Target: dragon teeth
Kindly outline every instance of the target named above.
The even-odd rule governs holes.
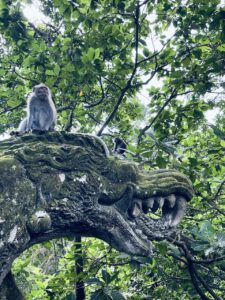
[[[158,197],[156,200],[159,207],[160,208],[162,208],[164,204],[165,199],[162,197]]]
[[[142,202],[137,200],[136,199],[133,203],[130,211],[131,215],[135,218],[135,217],[139,216],[142,211]]]
[[[175,205],[176,200],[176,196],[173,194],[170,195],[166,197],[167,203],[170,208],[173,208]]]
[[[149,198],[148,200],[147,198],[146,205],[148,208],[153,208],[154,203],[155,199],[153,198]]]
[[[162,209],[164,206],[165,205],[170,208],[173,208],[175,206],[176,202],[176,196],[173,194],[172,194],[165,197],[161,196],[162,197],[151,197],[146,200],[143,202],[144,206],[145,207],[150,208],[154,213],[158,208]],[[145,209],[145,211],[148,212],[148,209]]]
[[[132,218],[129,223],[132,229],[138,237],[146,242],[152,239],[152,232],[150,228],[154,225],[156,230],[167,230],[177,226],[180,222],[185,214],[187,203],[186,198],[180,195],[171,194],[166,196],[157,196],[142,200],[135,198],[128,212]],[[161,217],[157,219],[148,215],[148,211],[156,212],[159,207],[162,212]]]
[[[162,216],[161,218],[164,223],[165,227],[171,226],[171,227],[175,226],[180,222],[183,217],[185,213],[186,207],[186,199],[182,196],[178,195],[177,197],[174,193],[166,196],[159,196],[151,197],[143,201],[138,199],[135,199],[130,209],[129,208],[130,215],[134,218],[138,217],[138,218],[142,219],[144,215],[142,214],[148,214],[149,210],[153,211],[151,212],[155,212],[159,209],[158,208],[162,209]],[[148,222],[144,219],[143,222],[147,225]]]
[[[172,219],[171,226],[175,226],[179,224],[183,217],[185,213],[187,205],[186,199],[184,197],[181,196],[177,197],[176,206],[176,207],[173,211],[172,215]]]

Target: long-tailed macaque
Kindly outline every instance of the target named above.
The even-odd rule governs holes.
[[[123,139],[119,137],[115,137],[117,138],[114,138],[114,142],[113,153],[115,156],[125,156],[125,154],[127,146]]]
[[[46,131],[50,130],[54,130],[55,124],[56,126],[57,114],[56,109],[52,98],[50,89],[44,84],[42,83],[33,87],[33,91],[30,96],[28,100],[27,111],[27,117],[22,120],[18,128],[18,132],[21,133],[28,132],[34,130]]]

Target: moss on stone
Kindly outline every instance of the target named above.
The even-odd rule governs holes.
[[[155,195],[166,195],[172,193],[185,194],[189,199],[194,194],[189,180],[181,173],[171,170],[158,170],[145,173],[134,163],[107,156],[103,145],[99,139],[89,135],[53,132],[49,132],[45,134],[27,134],[0,142],[0,204],[1,208],[0,225],[1,250],[0,255],[0,283],[11,266],[11,262],[16,256],[33,243],[36,243],[39,236],[44,239],[75,234],[98,237],[108,242],[120,250],[137,255],[149,253],[148,247],[131,228],[128,222],[126,212],[130,206],[130,202],[136,199],[142,200]],[[46,213],[38,214],[39,210]],[[154,225],[148,231],[154,230]]]

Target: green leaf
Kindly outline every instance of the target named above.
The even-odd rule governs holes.
[[[160,242],[159,244],[158,242],[157,248],[158,248],[161,255],[166,255],[166,254],[168,250],[168,244],[165,242]]]
[[[58,76],[60,72],[60,68],[59,65],[56,65],[54,68],[54,72],[56,76]]]
[[[102,49],[100,48],[96,48],[95,51],[95,59],[99,58],[100,54],[102,51]]]
[[[111,275],[105,270],[103,268],[102,273],[102,275],[103,279],[106,284],[109,284],[111,279]]]
[[[214,134],[220,138],[220,139],[225,140],[225,133],[221,131],[218,127],[212,124],[208,125],[213,129]]]
[[[126,300],[126,299],[119,291],[113,290],[111,293],[112,299],[115,300]]]
[[[191,158],[190,156],[189,161],[192,167],[194,167],[198,165],[198,160],[195,158]]]
[[[72,39],[67,37],[68,38],[63,39],[63,45],[68,46],[70,46],[72,43]]]
[[[101,282],[98,278],[91,278],[85,281],[85,282],[90,285],[92,284],[101,285],[102,287],[103,282],[102,284],[102,280]]]
[[[225,248],[225,233],[221,232],[219,232],[216,236],[217,242],[219,247],[224,248]]]
[[[147,45],[146,41],[144,39],[140,39],[140,43],[145,46]]]
[[[143,257],[139,256],[135,257],[137,256],[134,257],[135,261],[136,261],[143,264],[148,264],[152,262],[152,258],[150,257]]]
[[[175,256],[180,257],[181,255],[180,251],[178,247],[173,245],[169,245],[169,247],[171,251]]]
[[[112,298],[107,294],[105,294],[104,289],[99,289],[97,290],[93,293],[91,295],[90,300],[112,300]]]
[[[200,252],[204,251],[209,248],[209,243],[205,241],[192,241],[191,246],[194,251]]]
[[[219,46],[218,45],[217,50],[218,50],[222,52],[225,52],[225,44],[223,44]]]
[[[43,52],[47,50],[47,46],[46,46],[45,42],[41,42],[39,45],[40,52],[41,51]]]
[[[48,70],[44,73],[47,75],[54,76],[55,74],[53,70]]]
[[[88,49],[87,56],[88,60],[91,61],[94,59],[95,51],[95,49],[91,47]]]
[[[75,66],[74,65],[70,63],[69,65],[69,63],[64,67],[64,71],[67,72],[71,73],[72,72],[75,70]]]
[[[215,231],[210,221],[206,220],[207,221],[203,221],[200,225],[200,231],[202,240],[209,241],[215,238]]]
[[[150,54],[150,50],[149,52],[148,48],[145,47],[143,50],[143,53],[145,57],[148,57]]]
[[[156,159],[156,162],[159,168],[165,168],[167,164],[166,160],[162,157],[158,156]]]

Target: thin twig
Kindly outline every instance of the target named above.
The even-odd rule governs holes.
[[[43,37],[47,37],[47,34],[43,31],[37,28],[33,23],[29,22],[28,21],[29,26],[37,33],[41,36]]]
[[[140,2],[140,7],[146,4],[152,0],[147,0],[143,1],[141,4]]]
[[[69,115],[68,120],[65,126],[64,125],[64,130],[70,132],[73,124],[74,115],[74,111],[76,106],[74,106],[70,112]]]
[[[165,102],[158,112],[149,125],[146,125],[142,130],[141,128],[140,133],[138,137],[138,145],[139,145],[141,141],[143,136],[147,130],[149,130],[156,121],[165,108],[165,107],[169,106],[168,105],[175,97],[188,94],[194,92],[190,90],[182,93],[177,93],[177,92],[176,88],[174,88],[171,93],[171,94],[167,100]]]
[[[24,103],[20,103],[20,104],[14,107],[5,109],[4,110],[0,112],[0,115],[2,115],[8,112],[10,112],[24,106]]]
[[[100,104],[106,99],[106,95],[108,90],[105,92],[102,82],[102,80],[100,77],[99,81],[101,89],[101,94],[102,94],[100,99],[99,100],[95,102],[90,104],[86,104],[84,105],[86,109],[87,108],[91,108],[96,106]]]
[[[150,129],[152,125],[153,125],[160,115],[164,109],[170,102],[171,100],[175,98],[177,94],[176,92],[177,92],[176,88],[174,88],[171,93],[171,94],[160,109],[157,114],[153,119],[150,124],[145,126],[144,128],[140,130],[140,133],[138,137],[138,144],[140,144],[142,137],[145,133],[146,131]]]
[[[68,105],[64,106],[57,108],[57,112],[61,112],[65,110],[71,110],[72,108],[72,106],[71,105]]]
[[[15,69],[13,70],[16,75],[21,78],[25,80],[30,82],[34,82],[36,84],[40,83],[38,81],[33,79],[29,77],[30,78],[20,75]]]

